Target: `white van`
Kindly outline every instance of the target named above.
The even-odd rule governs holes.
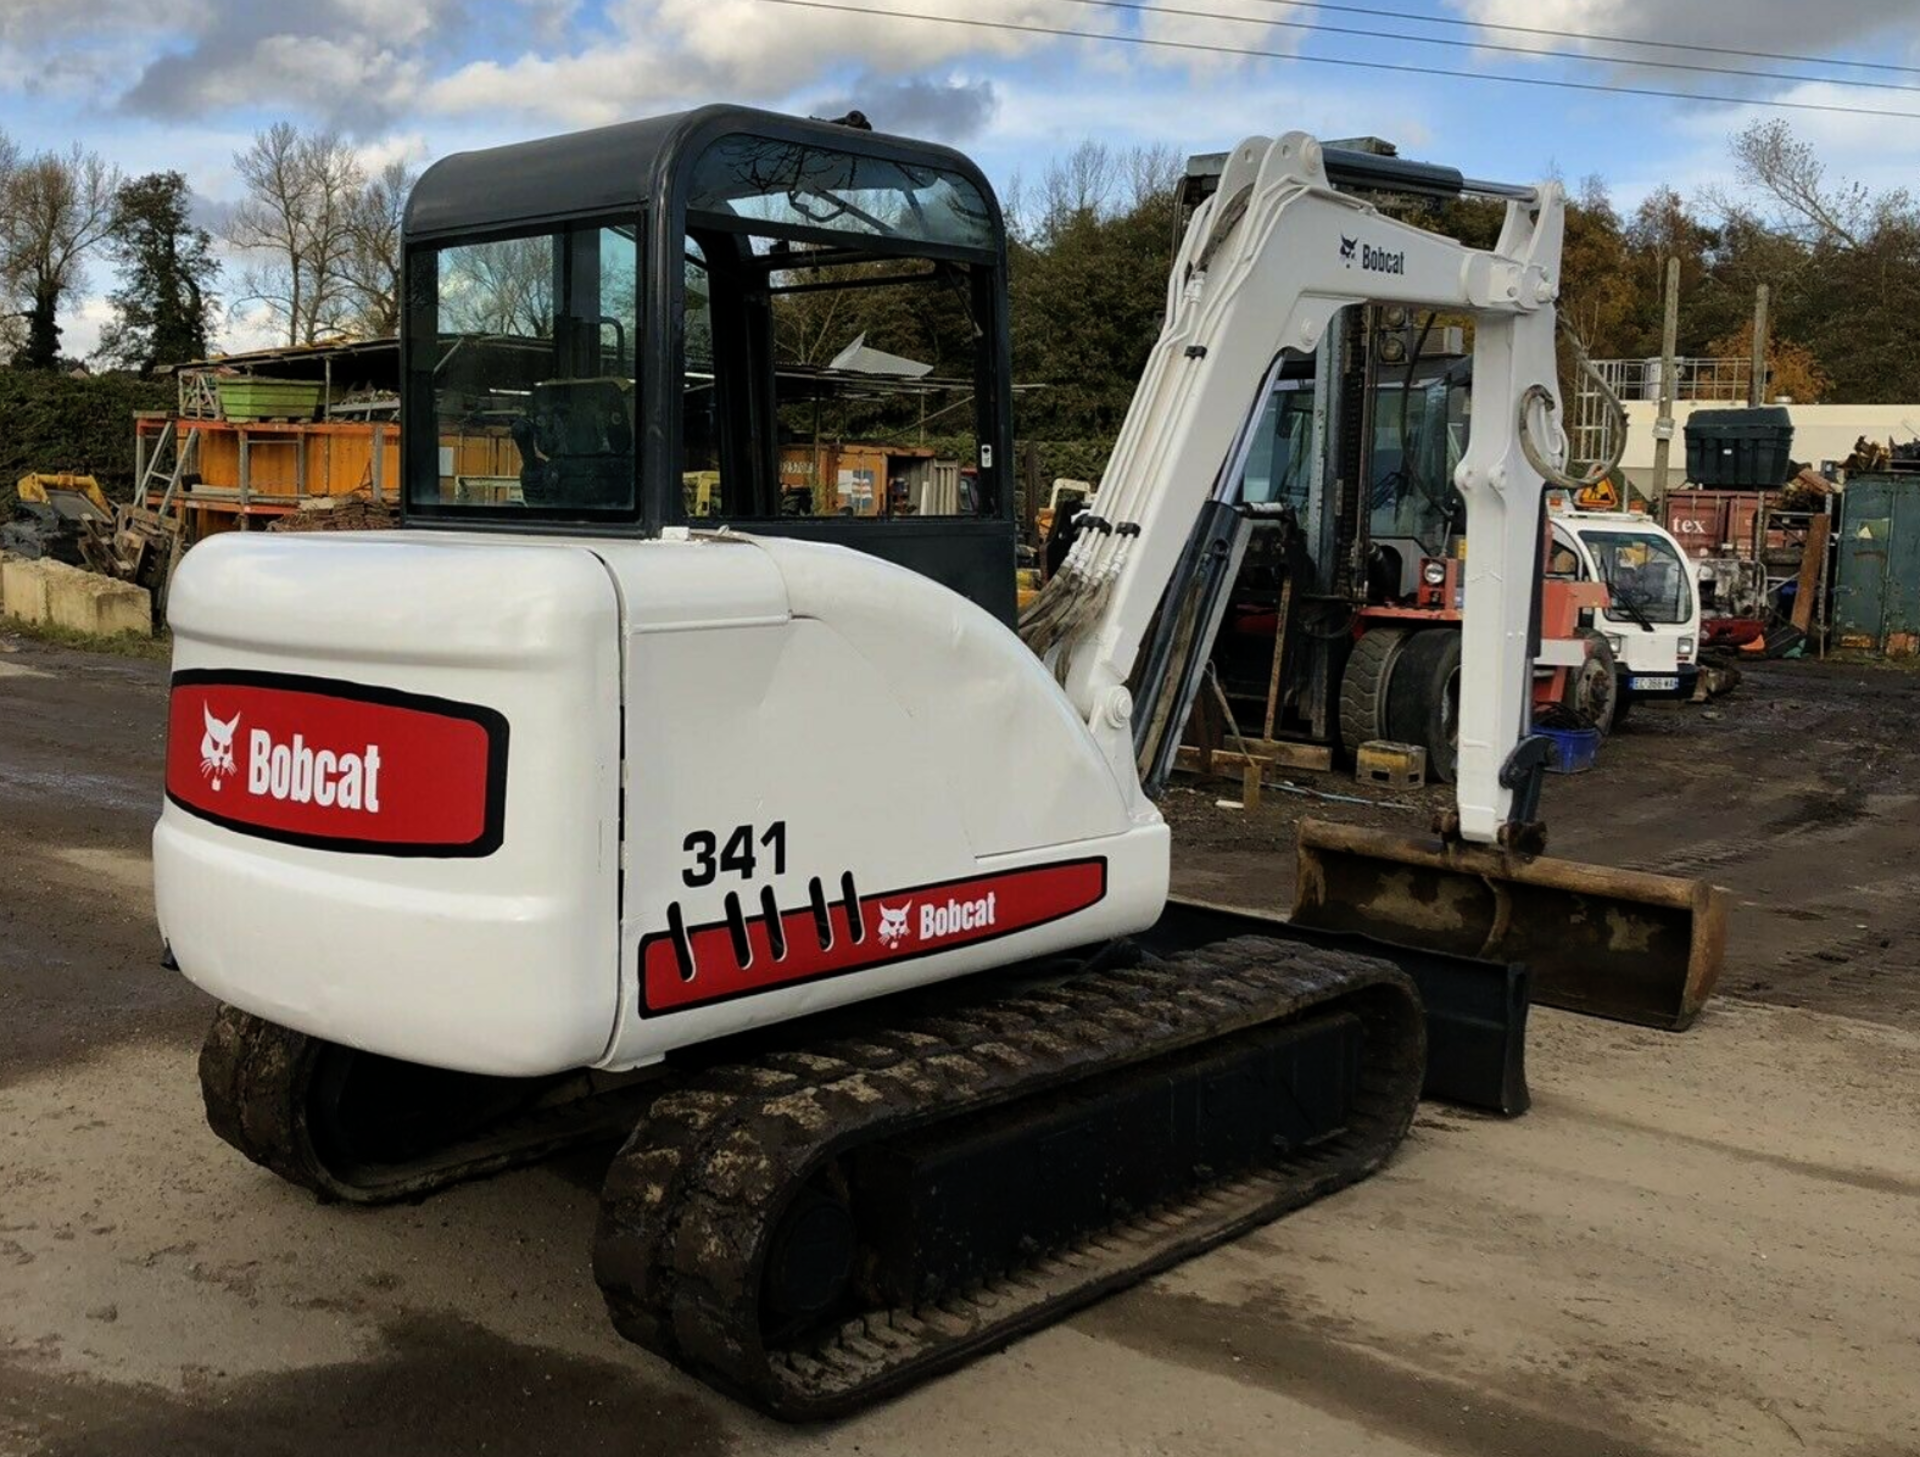
[[[1551,578],[1600,581],[1608,587],[1611,603],[1595,626],[1605,635],[1616,662],[1616,723],[1635,700],[1691,699],[1698,680],[1699,596],[1694,567],[1674,537],[1658,524],[1640,513],[1555,510],[1550,515],[1552,538],[1547,574]]]

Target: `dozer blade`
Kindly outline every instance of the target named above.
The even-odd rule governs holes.
[[[1302,926],[1357,933],[1391,944],[1529,965],[1534,1001],[1658,1028],[1682,1030],[1690,1024],[1714,989],[1725,953],[1728,893],[1704,882],[1543,857],[1529,859],[1498,850],[1309,819],[1300,824],[1294,921]]]

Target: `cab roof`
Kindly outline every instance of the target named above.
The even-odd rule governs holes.
[[[668,194],[675,180],[718,138],[732,134],[749,135],[942,168],[968,178],[990,202],[995,195],[983,174],[966,156],[950,148],[834,122],[799,118],[743,106],[717,104],[682,112],[509,145],[449,155],[430,166],[416,184],[408,201],[404,229],[408,238],[495,231],[571,217],[637,209]]]
[[[1636,529],[1651,528],[1666,535],[1665,528],[1649,514],[1642,512],[1618,511],[1586,511],[1566,509],[1556,509],[1551,512],[1551,519],[1577,526],[1585,525],[1620,528],[1629,527]]]

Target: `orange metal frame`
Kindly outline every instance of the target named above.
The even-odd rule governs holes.
[[[200,434],[192,471],[198,483],[174,496],[174,507],[186,523],[190,540],[214,531],[245,528],[250,517],[277,517],[301,509],[302,500],[350,495],[366,490],[377,499],[396,500],[400,474],[399,426],[394,421],[348,422],[237,421],[144,415],[135,419],[136,441],[154,447],[170,425],[180,439],[190,430]],[[147,505],[159,505],[159,493],[150,489]]]

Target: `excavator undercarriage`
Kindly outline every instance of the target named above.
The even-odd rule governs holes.
[[[486,1078],[421,1068],[341,1047],[223,1007],[201,1054],[202,1086],[212,1127],[251,1159],[326,1198],[371,1204],[413,1198],[582,1145],[626,1137],[607,1174],[593,1266],[617,1327],[631,1339],[783,1418],[816,1419],[852,1410],[1363,1177],[1387,1159],[1409,1126],[1426,1062],[1422,1009],[1411,979],[1383,960],[1243,933],[1163,955],[1150,937],[701,1047],[682,1063],[622,1080]]]

